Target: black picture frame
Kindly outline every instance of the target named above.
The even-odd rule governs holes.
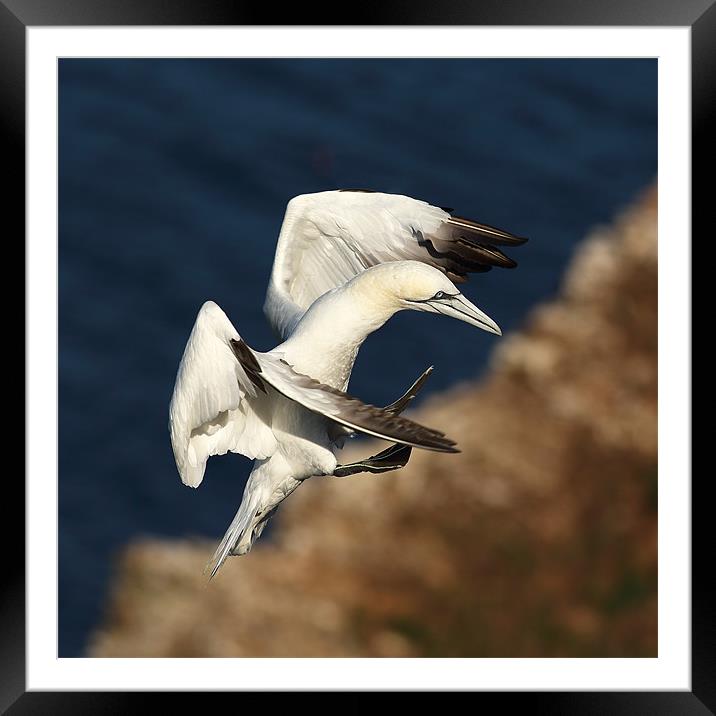
[[[378,8],[350,3],[347,15],[328,16],[324,7],[313,18],[304,4],[281,11],[282,25],[290,24],[294,14],[301,24],[439,25],[682,26],[691,28],[692,54],[692,217],[695,226],[706,223],[707,189],[706,168],[713,164],[713,154],[706,149],[716,107],[716,0],[682,0],[676,4],[658,0],[626,0],[579,3],[568,0],[489,0],[482,2],[423,3],[385,2]],[[25,230],[25,33],[27,26],[156,25],[263,25],[276,18],[276,8],[219,0],[142,0],[56,0],[0,0],[0,114],[6,184],[5,197],[6,217],[14,220],[15,231],[8,230],[6,244],[18,244]],[[711,540],[706,531],[708,504],[703,486],[708,476],[692,483],[692,691],[598,692],[470,693],[478,705],[487,705],[487,700],[500,699],[500,705],[547,713],[704,714],[716,712],[716,601],[708,580]],[[3,488],[4,505],[18,520],[4,519],[3,588],[0,603],[0,710],[11,714],[124,713],[155,707],[164,695],[123,692],[119,693],[25,692],[25,552],[16,545],[24,530],[24,486],[16,479],[7,479]]]

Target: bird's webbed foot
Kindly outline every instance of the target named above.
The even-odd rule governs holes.
[[[336,477],[344,477],[364,472],[377,474],[402,468],[408,463],[413,447],[396,443],[385,450],[369,458],[345,465],[337,465],[332,474]],[[424,371],[421,375],[399,399],[389,405],[384,407],[383,410],[397,415],[401,413],[415,397],[422,387],[433,369],[432,365]],[[348,429],[338,426],[348,433]]]
[[[336,477],[344,477],[364,472],[377,474],[402,468],[408,463],[412,450],[411,446],[399,444],[394,444],[385,450],[377,454],[366,459],[344,465],[337,465],[332,475]]]

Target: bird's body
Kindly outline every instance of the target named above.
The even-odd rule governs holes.
[[[466,271],[484,271],[494,264],[510,267],[515,264],[491,244],[466,240],[461,234],[476,234],[496,242],[516,245],[525,241],[490,227],[452,218],[446,211],[403,196],[358,192],[325,192],[295,198],[289,203],[280,236],[264,309],[283,341],[265,354],[250,350],[219,306],[209,301],[200,310],[180,365],[170,408],[170,429],[177,466],[184,483],[196,487],[202,481],[207,457],[229,451],[241,453],[255,460],[239,510],[212,559],[212,577],[229,554],[246,554],[280,502],[310,476],[391,470],[406,464],[412,446],[454,453],[454,443],[441,434],[397,415],[415,393],[407,393],[402,403],[383,410],[368,406],[345,394],[356,357],[364,340],[399,310],[410,309],[446,314],[499,334],[499,327],[461,294],[451,279],[464,280]],[[338,470],[337,452],[348,433],[359,432],[396,441],[397,445],[359,465]],[[427,373],[412,388],[416,393]]]

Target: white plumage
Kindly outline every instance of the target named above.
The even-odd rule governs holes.
[[[177,467],[183,483],[196,488],[202,482],[208,457],[232,451],[256,460],[239,510],[210,563],[212,577],[228,555],[248,552],[278,504],[304,480],[314,475],[351,474],[358,471],[381,472],[406,465],[412,446],[454,453],[454,443],[442,434],[399,416],[397,408],[379,409],[344,394],[360,344],[397,311],[407,309],[443,313],[499,335],[499,327],[461,294],[454,283],[464,281],[468,272],[515,266],[495,245],[520,245],[523,240],[495,228],[451,216],[449,212],[408,197],[360,191],[332,191],[296,197],[289,202],[280,234],[264,312],[284,341],[266,354],[250,350],[220,307],[210,301],[201,306],[180,363],[170,406],[170,434]],[[360,432],[393,441],[399,445],[356,465],[337,466],[336,453],[347,433]],[[421,386],[424,378],[403,397],[400,410]]]
[[[328,290],[338,287],[368,267],[402,259],[422,260],[425,252],[415,239],[418,234],[431,235],[451,216],[444,210],[405,196],[369,192],[329,191],[295,197],[288,203],[278,242],[264,310],[268,319],[282,337],[286,337],[308,307]]]

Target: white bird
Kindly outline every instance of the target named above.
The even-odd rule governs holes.
[[[526,240],[485,225],[452,216],[449,211],[405,196],[353,190],[340,190],[297,196],[288,203],[279,238],[263,312],[284,341],[268,352],[254,351],[246,344],[220,307],[210,300],[201,307],[179,366],[169,411],[169,429],[177,467],[183,483],[196,488],[202,481],[208,457],[234,451],[255,460],[238,512],[209,563],[212,578],[228,556],[248,553],[280,502],[311,476],[342,476],[363,472],[382,472],[405,466],[413,447],[445,452],[457,452],[454,442],[441,433],[399,416],[433,369],[428,369],[399,400],[383,409],[368,405],[345,393],[358,350],[366,337],[399,311],[408,309],[448,315],[500,336],[499,326],[461,294],[455,283],[464,282],[469,272],[483,272],[494,266],[511,268],[517,265],[496,247],[500,245],[517,246]],[[336,454],[346,435],[357,432],[392,441],[396,444],[375,456],[347,465],[338,465]]]

